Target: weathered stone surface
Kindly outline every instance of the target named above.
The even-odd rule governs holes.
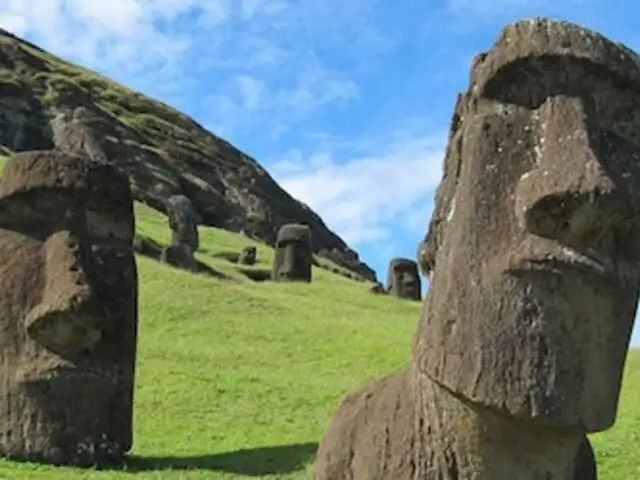
[[[312,278],[312,272],[311,233],[310,229],[307,225],[295,224],[288,224],[280,228],[276,242],[274,261],[272,271],[272,279],[275,281],[302,281],[311,282]]]
[[[238,259],[238,263],[244,265],[254,265],[257,260],[257,248],[254,246],[245,246],[242,250]]]
[[[307,206],[291,197],[255,160],[220,138],[206,130],[192,119],[160,102],[154,101],[91,72],[72,65],[7,32],[0,29],[0,123],[0,152],[6,147],[10,152],[59,148],[63,151],[83,152],[116,165],[128,174],[135,198],[162,212],[166,212],[166,201],[171,195],[182,194],[190,198],[201,216],[203,225],[214,226],[236,232],[243,231],[250,237],[275,245],[278,226],[291,223],[309,224],[313,234],[313,252],[323,249],[335,250],[335,261],[371,281],[375,281],[375,272],[356,257],[343,240],[328,228],[320,217]]]
[[[347,398],[338,409],[319,448],[313,477],[317,480],[517,478],[521,480],[595,478],[595,463],[584,434],[608,429],[615,420],[622,373],[640,290],[640,161],[640,69],[637,55],[595,33],[566,22],[537,19],[517,22],[506,27],[490,51],[475,58],[469,90],[458,98],[434,213],[426,237],[426,267],[432,270],[429,293],[424,302],[409,369],[370,385]]]
[[[117,460],[132,447],[132,410],[137,328],[137,274],[132,244],[134,231],[133,200],[128,179],[111,166],[95,164],[85,159],[51,151],[15,154],[6,164],[0,184],[0,382],[0,454],[13,458],[56,463],[91,464]]]
[[[104,151],[104,138],[99,137],[96,131],[92,127],[92,122],[100,121],[100,117],[93,115],[86,107],[80,106],[75,108],[72,112],[65,109],[58,111],[51,121],[51,129],[55,148],[68,155],[82,157],[91,161],[98,162],[107,163],[108,161]]]
[[[391,295],[400,298],[420,301],[421,297],[421,282],[417,263],[412,260],[404,258],[394,258],[389,263],[387,279],[387,292]]]
[[[421,274],[428,277],[433,268],[432,261],[434,260],[429,257],[429,251],[426,240],[422,240],[418,244],[416,256],[418,266]]]
[[[214,269],[205,263],[194,258],[193,254],[186,254],[179,249],[168,247],[164,247],[153,239],[142,236],[136,235],[133,242],[134,251],[138,254],[163,263],[169,264],[173,266],[226,281],[231,280],[228,276]]]
[[[194,206],[190,199],[183,195],[174,195],[168,198],[166,207],[169,225],[172,232],[172,245],[183,245],[189,247],[193,253],[199,249],[199,238],[197,226],[198,216]]]
[[[178,268],[193,272],[197,272],[198,268],[196,260],[191,249],[185,245],[171,245],[162,249],[160,260],[161,262],[172,266]]]

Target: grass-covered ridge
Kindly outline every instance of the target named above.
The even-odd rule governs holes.
[[[214,255],[221,252],[238,251],[252,240],[215,228],[201,228],[201,260],[232,278],[229,282],[176,270],[143,257],[138,258],[140,282],[140,323],[135,414],[135,438],[130,471],[99,471],[49,467],[0,461],[0,478],[103,479],[127,478],[224,479],[257,478],[308,479],[317,443],[342,394],[406,364],[419,314],[419,304],[370,294],[365,285],[315,267],[313,284],[253,283],[237,272],[233,264]],[[640,412],[636,404],[640,394],[640,352],[633,352],[629,357],[617,425],[608,432],[592,436],[602,480],[623,480],[640,478]],[[169,233],[165,217],[143,205],[136,204],[137,233],[168,243]],[[258,243],[259,268],[269,268],[274,251]]]
[[[0,89],[2,96],[14,100],[3,107],[5,118],[28,118],[24,126],[18,122],[0,133],[0,156],[22,151],[51,149],[55,144],[79,145],[90,139],[94,149],[100,149],[109,161],[118,165],[129,177],[135,198],[162,211],[162,199],[172,193],[183,193],[189,197],[207,225],[216,225],[236,232],[244,231],[270,244],[274,243],[278,226],[288,223],[305,223],[313,230],[315,251],[339,263],[354,276],[374,280],[374,272],[356,258],[342,239],[332,232],[317,214],[286,192],[256,160],[204,128],[189,116],[162,102],[130,89],[98,73],[73,64],[5,31],[0,28]],[[83,119],[72,128],[60,128],[61,122],[68,127],[69,120],[80,112]]]

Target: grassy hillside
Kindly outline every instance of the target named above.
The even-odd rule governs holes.
[[[97,73],[73,64],[11,34],[0,28],[0,90],[4,99],[1,115],[10,120],[10,125],[0,130],[0,156],[20,151],[50,149],[55,141],[61,147],[92,146],[128,173],[135,199],[162,210],[163,197],[173,193],[184,193],[191,199],[206,225],[213,225],[235,232],[243,231],[270,244],[274,244],[278,226],[288,223],[304,223],[310,226],[314,239],[314,251],[332,259],[361,278],[375,280],[374,272],[356,256],[338,236],[328,228],[322,219],[306,205],[291,197],[256,160],[204,128],[193,119],[162,102],[143,95]],[[56,120],[54,129],[50,121],[61,113],[67,116],[67,120]],[[81,120],[72,127],[68,120],[79,113]],[[52,129],[58,133],[52,136]]]
[[[315,267],[313,285],[254,283],[235,271],[234,265],[212,255],[226,251],[238,251],[250,240],[215,228],[202,228],[199,259],[232,278],[224,281],[178,271],[142,257],[138,258],[140,281],[140,328],[135,417],[135,443],[128,471],[88,471],[0,461],[0,478],[20,479],[25,478],[105,479],[122,478],[194,479],[199,478],[231,479],[250,478],[307,479],[316,448],[331,413],[344,393],[406,363],[419,312],[419,304],[371,295],[364,285]],[[602,480],[640,479],[640,411],[636,405],[640,396],[640,352],[629,356],[618,424],[608,432],[593,436]],[[164,217],[142,205],[136,205],[138,232],[164,243],[170,235]],[[258,244],[260,264],[255,268],[269,268],[273,250]]]

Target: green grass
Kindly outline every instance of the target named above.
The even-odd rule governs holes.
[[[238,251],[251,240],[218,229],[202,227],[200,259],[234,279],[227,282],[175,270],[143,257],[138,258],[140,281],[140,324],[135,412],[134,471],[102,471],[46,467],[0,460],[0,478],[21,479],[59,478],[70,479],[156,478],[183,479],[210,478],[221,479],[262,478],[307,479],[316,446],[332,413],[343,394],[406,363],[419,313],[419,304],[368,294],[366,285],[315,267],[313,284],[253,283],[237,273],[233,264],[211,255],[225,251]],[[618,423],[612,430],[592,437],[598,457],[601,479],[618,480],[640,478],[640,412],[636,406],[640,395],[640,352],[629,355]],[[138,232],[164,243],[169,234],[164,217],[144,206],[136,205]],[[270,248],[259,243],[259,268],[269,268],[273,253]]]

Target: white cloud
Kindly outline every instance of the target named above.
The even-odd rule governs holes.
[[[224,125],[229,133],[232,125],[246,126],[268,119],[275,133],[331,104],[343,104],[358,97],[358,88],[353,79],[328,66],[324,57],[318,54],[321,44],[342,43],[341,54],[352,48],[345,38],[362,30],[362,37],[381,42],[379,33],[369,26],[365,29],[356,23],[375,1],[371,0],[351,0],[347,9],[341,0],[232,0],[0,0],[0,25],[56,54],[99,71],[131,87],[180,105],[182,96],[179,86],[206,75],[214,79],[201,94],[217,104],[224,103],[223,110],[212,109],[210,118],[202,119],[203,123]],[[256,118],[256,111],[261,111],[264,117]]]
[[[273,76],[267,75],[263,78],[245,74],[236,75],[230,84],[220,83],[219,91],[203,100],[208,106],[208,125],[212,126],[217,133],[228,136],[238,133],[243,133],[258,125],[272,137],[276,137],[285,131],[292,125],[311,116],[317,111],[328,105],[335,107],[344,106],[357,99],[360,93],[357,84],[341,73],[328,69],[316,58],[305,58],[300,61],[306,67],[285,76]]]
[[[589,4],[595,3],[600,0],[564,0],[560,3],[555,0],[486,0],[483,2],[479,2],[472,0],[447,0],[447,5],[449,9],[458,12],[489,14],[493,14],[498,13],[503,14],[507,13],[512,14],[525,10],[543,9],[552,10],[561,9],[565,12],[570,11],[571,6],[579,6],[583,7]]]
[[[2,13],[0,16],[0,27],[17,35],[23,35],[27,28],[27,22],[25,18],[19,15]]]
[[[259,106],[265,86],[263,82],[248,75],[238,75],[236,78],[236,84],[243,98],[242,101],[242,106],[247,109],[253,110]]]
[[[387,240],[399,227],[408,233],[422,234],[426,224],[434,190],[441,178],[444,147],[444,135],[433,138],[385,138],[370,144],[372,153],[338,161],[330,153],[324,152],[305,156],[299,151],[292,151],[271,167],[274,177],[291,195],[307,204],[323,218],[331,229],[338,232],[351,245]]]

